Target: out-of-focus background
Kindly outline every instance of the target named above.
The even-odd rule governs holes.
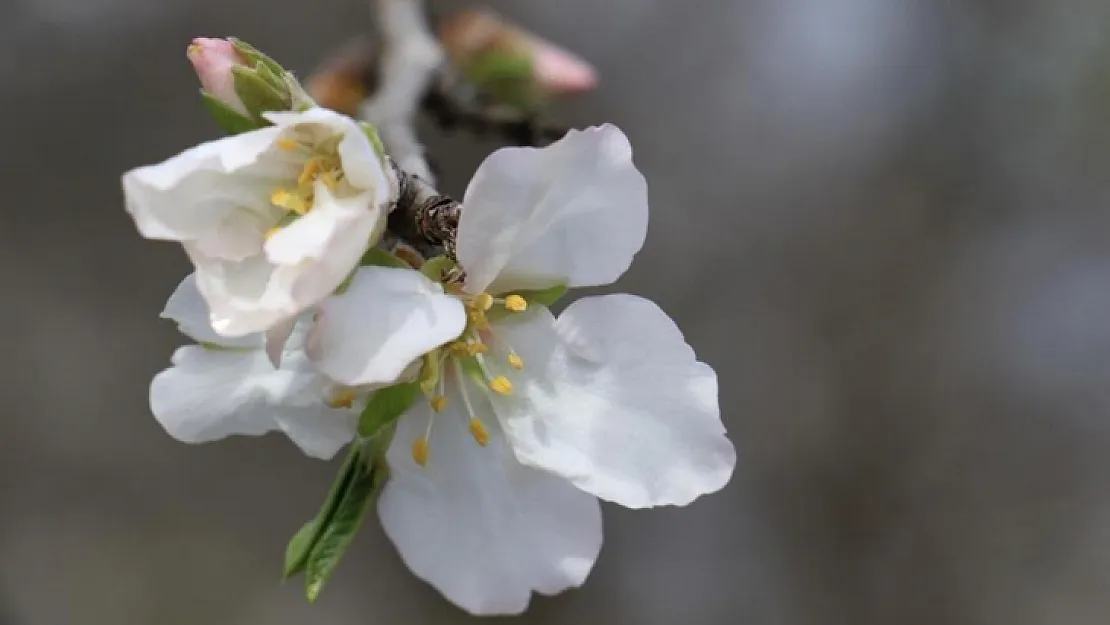
[[[718,0],[692,3],[668,0],[505,0],[488,4],[597,63],[603,88],[560,109],[561,120],[579,126],[611,120],[627,130],[649,181],[653,213],[649,240],[632,271],[613,288],[652,297],[675,317],[698,352],[720,374],[722,411],[741,460],[729,487],[686,508],[638,512],[605,507],[606,546],[586,587],[551,599],[538,597],[521,623],[692,624],[1105,624],[1110,617],[1110,4],[1100,0]],[[443,624],[471,622],[408,572],[372,516],[317,606],[307,606],[298,583],[278,583],[284,542],[319,505],[336,467],[307,459],[279,435],[188,447],[170,439],[147,412],[147,382],[184,340],[156,315],[188,265],[178,247],[140,240],[123,209],[118,176],[218,134],[199,103],[184,47],[196,35],[239,35],[304,74],[345,38],[370,30],[370,11],[363,0],[5,0],[0,11],[0,265],[2,354],[0,384],[0,625]],[[429,142],[445,171],[444,188],[457,193],[492,144],[431,133]]]

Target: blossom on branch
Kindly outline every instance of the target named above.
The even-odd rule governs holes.
[[[392,473],[378,504],[383,526],[412,570],[466,610],[478,614],[518,613],[526,607],[533,591],[550,595],[583,583],[602,544],[597,497],[633,508],[688,504],[700,495],[717,491],[729,481],[737,458],[720,420],[715,372],[697,359],[673,321],[652,302],[627,294],[578,299],[557,318],[545,307],[567,287],[600,286],[617,280],[643,245],[647,227],[647,184],[632,162],[629,141],[616,127],[609,125],[571,133],[547,148],[505,148],[494,153],[479,168],[465,193],[456,242],[457,259],[466,276],[462,284],[447,283],[447,294],[409,300],[393,297],[393,319],[420,318],[420,324],[390,326],[389,341],[405,345],[437,335],[449,338],[424,361],[427,399],[400,418],[387,457]],[[358,384],[370,369],[398,370],[409,364],[413,350],[389,350],[374,336],[382,332],[370,316],[372,303],[391,299],[391,290],[367,287],[351,306],[364,302],[365,316],[352,311],[327,321],[332,337],[351,337],[343,349],[343,367],[322,365],[339,383]]]
[[[201,144],[163,162],[129,171],[123,178],[126,206],[143,237],[181,242],[196,270],[197,287],[211,309],[211,326],[219,335],[233,337],[267,330],[291,320],[332,293],[356,267],[364,251],[380,238],[395,185],[394,177],[363,127],[348,117],[319,108],[298,112],[264,113],[272,126]]]

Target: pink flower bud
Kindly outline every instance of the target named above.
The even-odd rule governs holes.
[[[187,55],[195,70],[205,92],[209,95],[245,115],[249,115],[248,110],[236,92],[232,67],[247,65],[247,60],[227,39],[207,38],[196,38],[188,48]]]
[[[487,9],[465,10],[440,24],[440,37],[445,49],[456,65],[465,69],[473,60],[492,51],[521,55],[532,62],[532,80],[535,86],[552,95],[571,95],[591,90],[598,85],[597,71],[590,64],[579,56],[530,32]]]

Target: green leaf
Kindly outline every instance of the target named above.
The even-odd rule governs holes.
[[[354,464],[351,477],[339,500],[329,521],[311,548],[305,567],[306,594],[309,601],[314,602],[333,573],[361,525],[366,512],[382,481],[378,476],[385,466],[359,456]]]
[[[556,285],[545,289],[529,290],[520,290],[514,292],[522,297],[530,304],[537,304],[549,307],[555,303],[567,292],[567,285]]]
[[[336,477],[324,503],[314,520],[297,532],[287,546],[284,567],[284,575],[286,579],[304,570],[311,552],[330,523],[353,478],[354,473],[361,461],[360,445],[353,444],[344,463]],[[306,531],[305,527],[310,527],[311,531],[304,535]]]
[[[306,523],[298,530],[287,545],[284,562],[283,578],[286,579],[303,570],[306,561],[311,547],[316,537],[316,523],[314,519]]]
[[[400,258],[389,252],[375,247],[368,250],[363,256],[360,262],[360,266],[378,266],[409,269],[413,269],[413,267]]]
[[[263,127],[258,122],[244,115],[201,89],[202,102],[209,113],[221,128],[230,135],[235,135]]]
[[[445,255],[440,255],[426,261],[420,270],[425,276],[434,282],[441,283],[446,278],[447,272],[456,266],[456,262]]]
[[[415,381],[398,384],[376,391],[371,397],[360,417],[358,431],[360,436],[368,438],[379,434],[383,428],[397,420],[415,401],[420,391],[420,383]]]
[[[262,78],[252,69],[241,66],[236,66],[231,69],[233,76],[236,93],[242,101],[247,110],[260,119],[262,113],[269,111],[288,111],[291,107],[288,93],[281,93]]]

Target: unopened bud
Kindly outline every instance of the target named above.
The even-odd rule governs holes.
[[[545,97],[581,93],[597,87],[598,79],[595,69],[582,58],[510,22],[489,10],[468,10],[460,13],[445,21],[440,30],[440,39],[452,60],[475,85],[490,92],[492,96],[504,103],[526,108],[541,104]]]
[[[235,39],[196,38],[188,49],[188,57],[193,64],[202,85],[202,95],[207,108],[224,129],[233,134],[263,127],[269,125],[262,113],[273,111],[300,111],[316,105],[292,75],[272,59],[243,41]]]
[[[229,40],[215,38],[196,38],[188,48],[187,55],[195,70],[203,88],[207,94],[241,114],[249,115],[249,112],[236,91],[234,75],[232,69],[237,66],[247,67],[247,60]]]

